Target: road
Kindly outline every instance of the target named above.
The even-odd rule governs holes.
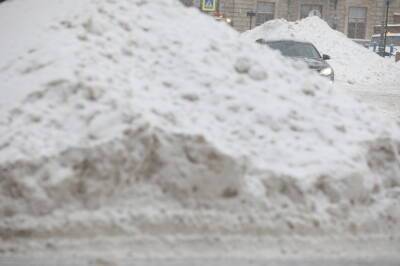
[[[368,259],[346,258],[291,258],[269,259],[255,258],[251,259],[229,258],[197,258],[175,259],[164,258],[152,259],[137,259],[133,258],[117,259],[83,258],[79,257],[67,258],[63,257],[53,258],[47,258],[0,257],[0,265],[3,266],[379,266],[400,266],[400,261],[395,258],[372,258]]]
[[[392,84],[387,84],[351,85],[339,82],[334,85],[335,89],[338,89],[350,94],[368,104],[370,104],[376,107],[389,117],[393,118],[398,119],[400,118],[400,85]]]
[[[171,242],[164,237],[141,238],[137,236],[105,238],[95,238],[91,240],[77,239],[59,239],[51,245],[37,245],[38,240],[33,241],[25,240],[24,243],[37,248],[31,249],[21,249],[17,252],[6,252],[0,253],[0,266],[157,266],[312,266],[400,266],[400,235],[390,240],[386,236],[373,235],[337,237],[333,235],[316,237],[261,237],[240,235],[223,237],[217,242],[213,242],[202,235],[186,237],[181,236],[180,240]],[[43,243],[49,243],[46,239],[42,239]]]

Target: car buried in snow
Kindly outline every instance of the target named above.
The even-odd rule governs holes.
[[[259,39],[255,41],[260,44],[267,45],[272,49],[280,51],[282,55],[288,57],[292,58],[296,60],[300,60],[306,63],[310,69],[317,71],[320,75],[328,78],[332,81],[334,81],[334,69],[325,61],[330,59],[330,56],[323,54],[322,56],[315,46],[311,43],[307,42],[290,40],[278,40],[268,41],[263,39]]]

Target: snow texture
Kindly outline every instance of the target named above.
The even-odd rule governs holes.
[[[0,66],[0,80],[4,81],[9,98],[19,102],[7,111],[0,123],[0,235],[5,243],[17,237],[85,237],[102,235],[179,233],[184,234],[254,234],[271,236],[303,234],[310,235],[361,233],[381,233],[389,236],[400,229],[399,126],[386,120],[372,108],[333,90],[328,82],[300,64],[284,58],[274,51],[242,39],[234,30],[172,0],[64,0],[30,0],[5,3],[0,8],[0,12],[14,12],[7,22],[16,24],[21,16],[38,16],[47,23],[26,25],[41,35],[39,39],[27,36],[19,48],[3,47],[0,52],[8,57]],[[22,14],[20,6],[24,3],[32,12]],[[24,92],[11,94],[22,86]]]

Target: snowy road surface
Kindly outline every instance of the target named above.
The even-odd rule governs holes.
[[[383,113],[392,118],[398,119],[400,116],[400,89],[395,84],[383,85],[380,84],[376,85],[359,85],[353,86],[339,82],[335,82],[335,89],[339,89],[347,92],[359,99],[380,109]]]
[[[47,246],[51,248],[29,250],[29,249],[15,253],[0,253],[0,266],[7,266],[132,266],[243,266],[392,266],[400,266],[400,248],[397,238],[389,241],[379,237],[365,237],[360,241],[350,235],[347,239],[333,237],[314,239],[301,238],[293,239],[258,238],[241,236],[243,237],[221,238],[221,242],[215,243],[191,237],[185,240],[170,242],[165,239],[136,239],[126,238],[98,239],[92,241],[80,240],[66,242],[59,240]],[[26,241],[29,247],[32,242]],[[64,243],[59,246],[54,243]]]
[[[373,104],[379,108],[381,108],[384,113],[393,118],[398,118],[400,115],[400,93],[393,91],[354,91],[353,93],[360,98],[366,102]]]
[[[194,266],[378,266],[398,266],[399,262],[397,259],[384,257],[380,258],[363,259],[351,258],[321,258],[317,259],[309,258],[269,259],[261,259],[257,258],[251,259],[244,259],[232,258],[228,259],[214,258],[198,258],[176,259],[136,259],[128,258],[120,260],[101,259],[97,258],[90,259],[74,258],[38,258],[34,259],[25,257],[4,257],[0,259],[0,265],[5,266],[20,266],[24,265],[35,266],[117,266],[134,266]]]

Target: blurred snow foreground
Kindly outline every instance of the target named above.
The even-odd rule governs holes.
[[[193,9],[187,9],[174,0],[120,0],[116,1],[76,0],[9,1],[3,8],[8,12],[18,13],[23,4],[32,9],[25,16],[40,14],[42,5],[48,7],[42,16],[50,16],[52,8],[61,14],[45,25],[29,24],[41,37],[34,42],[27,38],[17,54],[1,51],[10,60],[0,64],[0,78],[11,93],[23,86],[28,94],[2,118],[0,126],[0,236],[4,244],[17,238],[105,236],[119,234],[232,234],[257,234],[271,236],[367,234],[382,234],[388,237],[400,229],[399,127],[383,118],[371,108],[345,95],[335,93],[327,82],[300,64],[285,59],[269,49],[241,39],[239,34]],[[80,8],[66,8],[60,13],[61,5]]]
[[[394,63],[384,59],[371,51],[354,42],[342,33],[332,29],[328,24],[317,16],[313,16],[294,22],[289,22],[283,19],[270,21],[250,31],[243,33],[243,38],[254,41],[260,38],[267,40],[288,39],[293,39],[301,41],[305,41],[313,43],[318,49],[322,53],[330,55],[332,59],[329,62],[335,70],[335,81],[344,82],[351,84],[376,84],[382,86],[382,83],[392,82],[392,84],[398,84],[400,81],[400,67]]]

